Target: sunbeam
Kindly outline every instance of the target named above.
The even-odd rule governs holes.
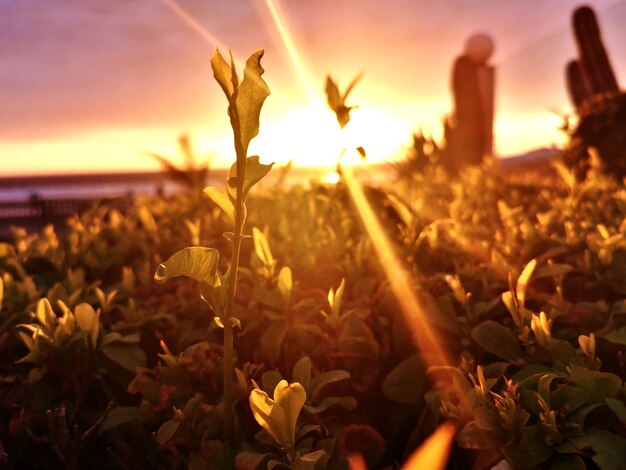
[[[388,239],[384,230],[366,198],[360,183],[353,174],[351,168],[347,166],[342,168],[342,173],[357,211],[372,243],[381,265],[399,305],[406,324],[412,331],[413,338],[421,351],[435,357],[435,363],[429,365],[453,364],[447,352],[441,345],[439,338],[427,320],[428,316],[437,315],[433,303],[426,308],[426,303],[415,291],[410,284],[409,277],[394,251],[391,243]]]
[[[202,25],[190,14],[174,0],[161,0],[161,2],[171,10],[174,14],[197,34],[201,38],[211,46],[216,47],[225,51],[230,49],[214,35],[207,30],[207,28]],[[244,63],[244,61],[233,53],[233,58],[237,66]]]
[[[294,39],[284,19],[279,5],[273,0],[264,0],[271,15],[277,30],[281,38],[296,74],[312,105],[318,102],[322,99],[311,84],[310,76],[307,72],[306,68],[302,61],[299,53],[296,48]]]

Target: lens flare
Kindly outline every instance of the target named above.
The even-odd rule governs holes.
[[[208,29],[202,25],[190,14],[184,9],[174,0],[160,0],[166,6],[200,37],[211,46],[219,48],[225,51],[230,49],[225,44],[214,35],[208,31]],[[233,54],[234,61],[238,65],[245,63],[242,59]]]
[[[345,167],[341,170],[357,211],[372,243],[391,288],[398,302],[406,324],[412,331],[414,340],[421,351],[436,358],[435,363],[430,365],[453,364],[447,352],[442,346],[437,335],[427,320],[428,317],[439,314],[433,302],[426,302],[426,298],[417,293],[412,285],[408,274],[394,251],[393,247],[366,197],[360,184],[353,174],[350,167]]]
[[[310,77],[303,63],[294,41],[293,36],[288,28],[281,9],[277,2],[273,0],[264,0],[271,15],[277,30],[281,38],[294,69],[311,103],[315,103],[320,101],[320,96],[311,85]]]

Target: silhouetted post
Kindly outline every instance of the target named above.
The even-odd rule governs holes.
[[[495,70],[493,66],[489,65],[488,61],[494,50],[493,40],[485,34],[475,34],[467,40],[463,55],[457,58],[454,64],[452,76],[452,89],[454,97],[454,115],[451,121],[446,122],[446,137],[448,152],[449,165],[456,169],[469,164],[479,164],[485,155],[491,155],[493,151],[494,87],[495,83]]]
[[[572,25],[578,53],[578,60],[573,60],[568,63],[566,70],[566,75],[569,94],[574,104],[579,111],[583,110],[582,106],[590,102],[593,97],[600,95],[617,95],[620,90],[603,42],[598,22],[595,13],[590,6],[580,6],[574,12],[572,18]]]

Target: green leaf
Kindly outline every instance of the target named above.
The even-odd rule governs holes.
[[[252,228],[253,235],[252,235],[255,252],[260,261],[264,264],[263,265],[269,268],[275,264],[275,259],[274,259],[266,237],[264,233],[255,227]]]
[[[606,334],[601,336],[603,338],[612,343],[620,345],[626,345],[626,327],[620,327],[622,328],[615,329]]]
[[[355,77],[346,90],[343,95],[341,95],[337,85],[330,76],[327,76],[325,87],[325,91],[327,96],[327,102],[329,107],[336,115],[337,121],[342,129],[350,122],[350,112],[353,107],[348,107],[345,102],[348,96],[354,87],[360,80],[364,74],[361,74]]]
[[[311,400],[316,400],[322,389],[328,384],[340,381],[350,379],[350,372],[343,370],[334,370],[321,373],[313,380],[310,386],[312,393]]]
[[[258,133],[259,129],[259,120],[261,109],[265,100],[270,94],[270,89],[262,78],[264,71],[261,65],[260,61],[265,51],[261,49],[254,52],[247,61],[244,70],[244,76],[236,95],[236,106],[238,111],[241,133],[240,137],[244,155],[246,155],[249,143]],[[248,173],[248,167],[245,172]]]
[[[224,314],[230,273],[230,269],[223,275],[217,275],[213,280],[212,285],[205,282],[200,282],[200,290],[202,299],[211,306],[213,310],[222,321]]]
[[[134,373],[137,367],[144,367],[147,361],[146,354],[141,348],[136,345],[119,341],[115,341],[105,345],[101,349],[103,354],[109,359],[129,371]]]
[[[462,448],[473,449],[489,449],[497,446],[499,441],[498,436],[496,433],[479,428],[474,420],[464,426],[458,433],[457,438],[458,443]]]
[[[211,59],[211,66],[216,80],[223,90],[229,102],[234,92],[232,68],[223,58],[218,49],[216,49]]]
[[[545,443],[545,437],[540,424],[529,426],[523,430],[521,442],[515,445],[501,448],[508,461],[516,468],[523,469],[529,469],[537,466],[549,459],[553,452],[551,448]]]
[[[274,391],[274,400],[270,399],[266,392],[256,389],[252,390],[249,399],[250,406],[255,420],[280,444],[289,448],[293,448],[295,444],[295,435],[296,421],[306,399],[306,393],[303,387],[298,383],[288,384],[286,380],[282,380],[277,385]]]
[[[173,438],[177,431],[181,423],[179,420],[168,420],[162,424],[157,432],[156,439],[159,444],[163,446],[171,439]]]
[[[273,364],[279,357],[283,340],[287,332],[287,323],[284,321],[273,321],[261,337],[260,344],[262,354],[270,360]]]
[[[230,199],[228,194],[223,190],[217,188],[211,187],[205,187],[203,193],[210,199],[219,207],[220,207],[231,222],[235,223],[235,209],[233,203]]]
[[[205,282],[210,285],[214,284],[217,273],[219,254],[217,250],[211,248],[201,247],[188,247],[179,251],[173,255],[164,263],[160,264],[153,278],[158,282],[164,282],[169,279],[178,276],[186,276],[198,281]]]
[[[267,453],[261,453],[249,451],[244,451],[238,453],[235,461],[237,470],[254,470],[271,454]]]
[[[295,468],[297,470],[314,470],[317,466],[319,464],[326,461],[330,458],[329,454],[323,450],[317,450],[306,454],[301,457],[299,461],[297,461]]]
[[[605,401],[608,406],[623,424],[626,424],[626,405],[621,401],[617,399],[609,397],[605,397]]]
[[[86,303],[81,303],[75,307],[74,314],[79,329],[89,334],[90,343],[95,348],[97,344],[98,335],[100,327],[100,312],[96,313],[92,306]]]
[[[278,384],[283,378],[279,371],[271,370],[272,371],[267,371],[263,373],[262,378],[262,389],[268,393],[272,393]]]
[[[412,406],[417,406],[423,401],[424,389],[424,367],[418,354],[414,354],[401,362],[387,375],[382,384],[382,390],[385,397],[397,402]]]
[[[120,406],[112,409],[100,427],[98,432],[101,433],[127,423],[134,423],[132,422],[142,423],[147,421],[147,414],[139,407]]]
[[[357,401],[354,397],[348,396],[344,396],[340,397],[328,397],[321,400],[318,404],[314,406],[306,405],[304,407],[309,413],[314,414],[318,414],[323,412],[335,405],[343,407],[344,409],[351,410],[355,409],[358,405]]]
[[[289,433],[291,447],[295,446],[295,434],[297,419],[306,400],[306,393],[302,385],[296,382],[289,384],[286,380],[282,380],[276,387],[274,391],[274,401],[285,411],[285,425]]]
[[[492,320],[488,320],[473,328],[471,332],[471,336],[474,341],[486,351],[496,356],[507,360],[514,361],[522,360],[523,356],[516,339],[508,328]]]
[[[57,318],[47,298],[43,298],[38,301],[36,311],[36,316],[40,324],[48,329],[54,328]]]
[[[304,356],[297,361],[293,368],[292,376],[292,380],[299,383],[304,387],[305,391],[309,392],[309,387],[311,383],[311,361],[308,356]]]
[[[537,263],[535,259],[533,259],[526,265],[519,277],[517,281],[516,292],[516,296],[519,303],[520,309],[523,309],[525,305],[526,291],[534,270]]]
[[[586,439],[591,445],[596,454],[592,459],[602,470],[623,470],[626,459],[626,439],[606,430],[592,428],[587,432]]]
[[[575,455],[559,455],[554,462],[550,468],[550,470],[586,470],[587,467],[584,462],[579,456]]]
[[[268,174],[274,164],[275,163],[265,164],[261,164],[258,156],[251,156],[246,159],[245,172],[242,193],[242,198],[245,199],[245,198],[252,187]],[[237,163],[234,163],[231,167],[229,172],[228,179],[229,194],[234,201],[236,199],[237,177]]]
[[[293,286],[292,273],[290,267],[282,267],[278,275],[277,283],[277,287],[282,299],[284,308],[288,307],[291,301],[291,295]]]
[[[586,391],[588,395],[588,403],[603,403],[605,398],[613,396],[620,392],[622,386],[622,382],[618,375],[594,370],[590,370],[584,367],[572,365],[570,369],[569,381],[574,385],[579,387]]]

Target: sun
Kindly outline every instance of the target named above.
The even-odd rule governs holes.
[[[264,160],[282,163],[291,160],[298,166],[334,167],[338,162],[341,155],[341,164],[374,163],[391,159],[406,146],[411,135],[411,126],[401,120],[379,110],[364,107],[354,109],[351,114],[351,122],[342,130],[339,126],[333,113],[321,101],[310,106],[288,111],[273,121],[263,124],[263,132],[251,143],[250,154],[258,154]],[[363,147],[367,154],[365,161],[354,150],[358,147]]]

